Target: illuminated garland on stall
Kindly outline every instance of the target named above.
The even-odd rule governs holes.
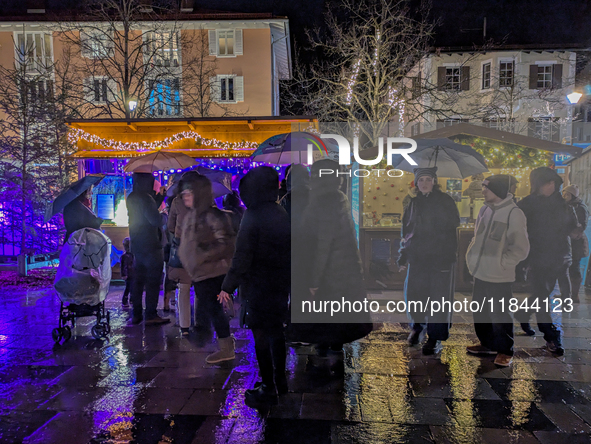
[[[527,148],[516,145],[504,144],[489,140],[484,140],[477,137],[475,138],[469,138],[455,139],[454,142],[470,146],[475,150],[484,156],[486,163],[489,168],[534,168],[542,166],[548,166],[551,158],[547,151]]]
[[[175,134],[160,141],[150,142],[123,142],[112,139],[105,139],[80,129],[73,129],[68,134],[68,141],[73,144],[81,139],[89,143],[103,146],[103,147],[119,151],[152,151],[160,148],[164,149],[169,148],[174,144],[184,140],[191,139],[203,146],[212,147],[208,149],[199,149],[205,151],[214,151],[218,150],[239,151],[254,150],[258,147],[258,143],[245,141],[236,143],[232,142],[225,142],[215,139],[210,139],[204,138],[195,131],[186,131]]]

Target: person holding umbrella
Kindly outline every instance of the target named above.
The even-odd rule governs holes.
[[[457,234],[456,230],[460,223],[459,213],[454,200],[440,189],[437,183],[437,167],[414,168],[415,180],[418,190],[416,197],[412,198],[410,204],[404,212],[402,226],[400,255],[397,262],[400,271],[407,271],[405,286],[405,296],[407,304],[412,301],[419,302],[415,307],[426,303],[427,297],[436,300],[452,300],[454,292],[454,272],[457,253]],[[418,309],[408,313],[412,321],[412,331],[408,338],[408,345],[413,346],[419,344],[426,330],[428,338],[422,349],[423,355],[431,355],[439,351],[441,341],[448,339],[451,322],[451,313],[440,313],[432,317]]]
[[[146,324],[152,325],[169,323],[170,319],[160,317],[156,311],[159,296],[161,279],[164,265],[161,227],[162,221],[153,189],[154,185],[154,176],[150,173],[133,173],[133,189],[127,199],[129,222],[129,232],[131,244],[131,250],[134,255],[134,279],[131,294],[131,300],[133,309],[132,324],[140,324],[143,320],[143,311],[142,296],[145,288],[146,296]]]
[[[63,212],[64,224],[66,229],[66,233],[64,243],[68,240],[71,234],[76,231],[83,228],[88,228],[99,229],[103,221],[103,220],[95,215],[88,205],[92,194],[92,187],[82,193],[74,200],[65,206]]]

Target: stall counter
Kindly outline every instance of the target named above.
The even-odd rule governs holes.
[[[393,290],[403,290],[407,272],[399,272],[396,262],[400,245],[400,227],[366,227],[360,229],[360,251],[366,285],[368,289]],[[467,270],[465,258],[466,252],[473,235],[473,227],[467,226],[458,228],[458,261],[456,265],[456,291],[471,292],[472,288],[472,278]]]

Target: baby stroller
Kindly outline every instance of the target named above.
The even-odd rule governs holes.
[[[60,256],[60,262],[54,283],[54,287],[58,293],[61,302],[60,311],[59,326],[52,331],[53,340],[58,343],[62,340],[67,341],[71,338],[72,330],[75,326],[77,318],[81,317],[96,316],[96,322],[91,331],[93,336],[97,339],[106,337],[110,332],[110,318],[109,313],[105,308],[105,299],[109,289],[111,278],[111,267],[110,263],[111,247],[111,240],[99,231],[91,228],[83,228],[73,233],[63,247]]]

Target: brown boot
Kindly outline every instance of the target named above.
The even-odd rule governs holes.
[[[232,360],[235,358],[235,341],[233,336],[230,336],[226,338],[218,338],[219,351],[213,353],[206,357],[206,363],[213,364],[225,361]]]

